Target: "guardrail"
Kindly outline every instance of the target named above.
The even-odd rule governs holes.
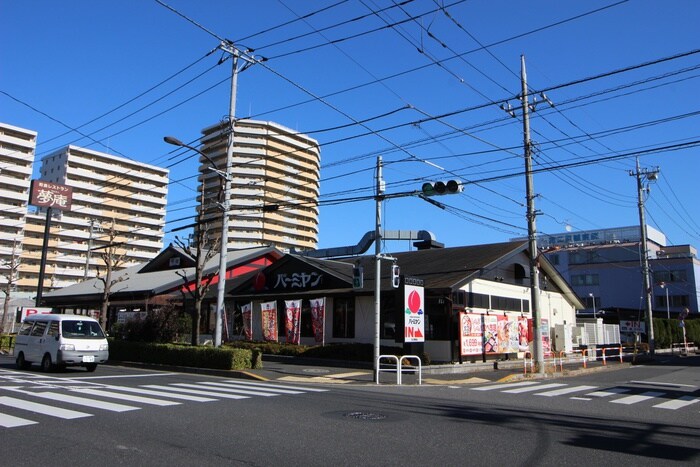
[[[421,359],[415,355],[395,356],[397,355],[381,355],[377,357],[375,368],[375,380],[376,384],[380,384],[380,380],[379,378],[380,372],[395,372],[397,376],[397,385],[402,385],[402,373],[409,372],[418,373],[418,385],[422,384],[422,364]],[[395,368],[381,368],[381,360],[390,360],[395,362]],[[404,359],[410,363],[414,359],[417,363],[417,368],[408,368],[404,369]]]
[[[694,342],[688,342],[684,343],[672,343],[671,346],[671,353],[673,354],[675,353],[675,349],[678,349],[680,355],[687,355],[689,352],[689,348],[692,348],[694,352],[697,352]]]

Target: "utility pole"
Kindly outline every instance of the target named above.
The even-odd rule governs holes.
[[[649,183],[644,185],[645,178],[648,182],[655,181],[658,177],[659,171],[658,167],[652,170],[644,169],[640,169],[639,160],[640,159],[636,158],[636,171],[630,171],[630,176],[635,176],[637,183],[638,204],[641,236],[640,254],[641,254],[645,309],[645,322],[647,330],[647,336],[650,356],[653,358],[655,353],[655,342],[653,324],[652,299],[652,293],[649,262],[649,258],[647,244],[647,231],[645,217],[644,194],[650,192]]]
[[[532,145],[530,137],[529,115],[530,105],[528,99],[528,92],[527,79],[524,55],[521,55],[521,81],[522,87],[521,96],[523,124],[523,134],[526,180],[527,214],[530,263],[531,291],[531,299],[533,326],[535,333],[533,345],[533,351],[539,374],[544,374],[544,355],[543,351],[540,306],[540,293],[538,259],[536,219],[537,214],[534,204],[535,195],[534,191],[532,169]]]
[[[225,288],[227,264],[229,218],[231,183],[234,142],[234,131],[239,51],[229,42],[222,42],[219,47],[232,55],[232,71],[230,101],[228,119],[228,133],[225,170],[224,175],[224,194],[222,202],[222,212],[218,285],[217,290],[217,305],[215,319],[214,347],[219,347],[222,342],[222,317],[225,312]]]
[[[375,195],[376,207],[375,236],[375,295],[374,300],[375,322],[374,351],[374,372],[377,383],[378,381],[378,359],[380,355],[380,323],[381,301],[381,242],[382,236],[381,209],[385,184],[382,178],[382,157],[378,155],[377,160],[376,185],[376,197]]]

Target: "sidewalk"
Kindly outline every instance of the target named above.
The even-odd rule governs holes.
[[[422,368],[422,384],[443,385],[480,384],[491,382],[502,382],[528,378],[557,377],[596,371],[606,371],[629,367],[631,362],[608,361],[604,366],[601,361],[587,362],[585,369],[581,361],[564,363],[563,367],[557,366],[556,371],[552,363],[547,363],[545,374],[531,373],[529,366],[525,374],[523,360],[511,360],[494,362],[433,365]],[[328,384],[374,384],[374,370],[365,362],[327,362],[316,360],[308,360],[289,357],[263,356],[263,369],[245,371],[246,376],[265,381]],[[379,377],[381,384],[397,384],[395,366],[383,365]],[[418,368],[413,366],[404,366],[401,381],[407,385],[418,384]]]

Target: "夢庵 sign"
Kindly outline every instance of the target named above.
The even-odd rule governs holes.
[[[72,187],[64,185],[48,182],[41,180],[32,180],[31,184],[29,204],[35,206],[45,208],[52,208],[64,211],[70,211],[72,202]]]

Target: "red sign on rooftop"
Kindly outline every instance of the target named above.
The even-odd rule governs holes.
[[[52,208],[70,212],[72,200],[72,187],[41,180],[32,180],[31,184],[29,204],[39,207],[46,208]]]

